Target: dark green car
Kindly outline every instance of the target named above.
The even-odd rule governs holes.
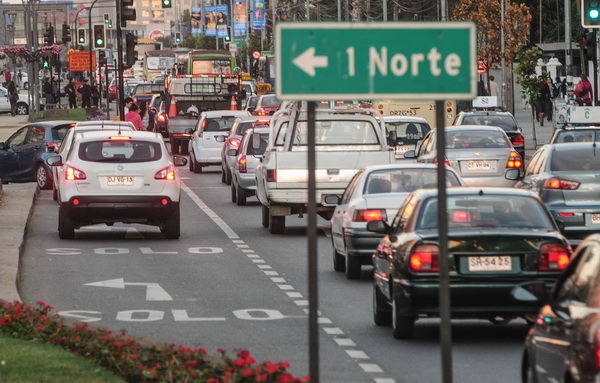
[[[572,251],[567,239],[563,236],[546,207],[537,195],[528,191],[508,188],[456,187],[447,190],[448,239],[451,309],[452,318],[471,318],[486,319],[495,323],[537,314],[540,304],[516,301],[511,295],[511,290],[523,282],[534,280],[543,281],[549,290],[559,274],[568,264]],[[387,234],[381,241],[373,255],[374,280],[373,310],[375,324],[380,325],[392,324],[394,337],[400,339],[412,338],[416,319],[423,317],[437,317],[439,313],[439,255],[437,221],[438,208],[437,189],[421,189],[413,192],[408,196],[390,226],[385,221],[370,221],[367,227],[370,231]]]

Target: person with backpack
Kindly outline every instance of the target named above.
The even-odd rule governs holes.
[[[577,85],[574,91],[574,95],[581,98],[585,101],[586,99],[590,99],[590,100],[593,104],[593,92],[591,83],[590,83],[586,74],[582,74],[580,82]]]
[[[7,85],[8,100],[9,100],[11,108],[11,116],[15,116],[16,112],[15,111],[16,105],[19,99],[19,97],[17,89],[15,84],[14,81],[9,81]]]

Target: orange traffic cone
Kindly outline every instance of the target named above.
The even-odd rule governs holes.
[[[175,97],[173,96],[172,95],[171,99],[168,116],[171,117],[173,117],[177,115],[176,104]]]
[[[234,111],[238,110],[237,106],[237,102],[235,96],[232,96],[231,99],[230,110]]]

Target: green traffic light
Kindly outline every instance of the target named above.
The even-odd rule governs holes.
[[[163,0],[163,4],[166,6],[170,6],[171,2],[170,0]]]
[[[80,38],[79,41],[79,42],[83,44],[84,42],[85,44],[85,39],[84,38]]]
[[[49,61],[45,60],[44,59],[43,66],[45,68],[49,68]]]
[[[96,45],[99,46],[103,46],[104,44],[104,43],[103,39],[100,39],[100,38],[96,40]]]
[[[590,19],[598,19],[598,18],[600,15],[600,11],[597,9],[592,9],[589,11],[589,15]]]
[[[108,28],[113,28],[113,27],[112,23],[109,23],[108,26]]]

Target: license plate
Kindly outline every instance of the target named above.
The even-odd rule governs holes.
[[[600,213],[595,213],[591,214],[591,220],[592,224],[600,224]]]
[[[468,161],[467,165],[467,169],[470,171],[478,171],[491,170],[491,166],[489,162],[487,161]]]
[[[132,176],[108,176],[107,183],[108,186],[133,186],[134,181],[134,177]]]
[[[397,146],[397,152],[404,153],[410,150],[412,150],[411,146]]]
[[[468,270],[473,272],[484,271],[512,271],[512,260],[510,256],[468,256]]]

